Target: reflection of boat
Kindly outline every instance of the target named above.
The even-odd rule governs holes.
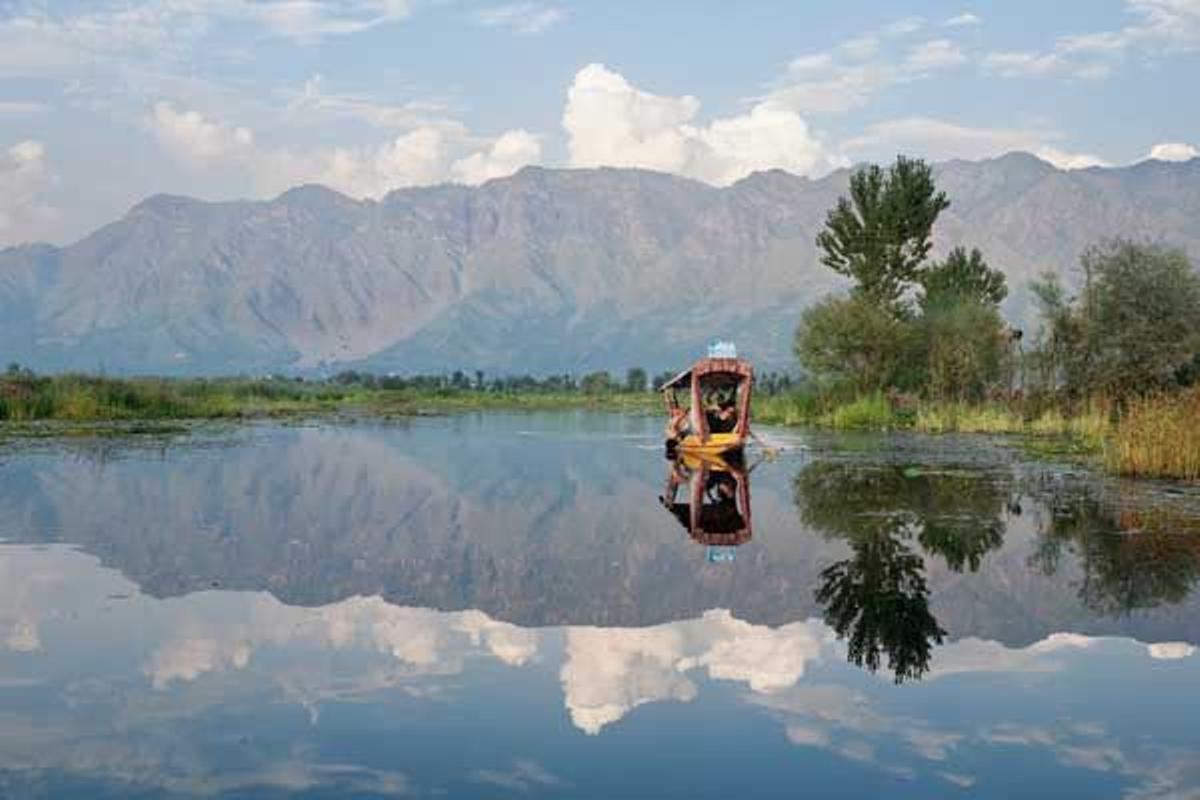
[[[695,541],[710,547],[731,547],[746,543],[752,535],[749,481],[749,471],[735,458],[725,458],[685,451],[670,460],[665,490],[661,499],[663,504],[680,522]],[[687,485],[686,502],[677,502],[680,489]]]
[[[668,448],[704,453],[719,454],[742,449],[750,435],[750,403],[754,372],[749,362],[738,358],[732,344],[722,343],[710,348],[709,357],[700,360],[661,386],[668,413],[666,436]],[[686,401],[681,403],[680,392],[686,392]]]

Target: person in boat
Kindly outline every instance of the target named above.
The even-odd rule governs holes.
[[[686,410],[676,407],[671,410],[665,431],[665,436],[668,442],[678,442],[683,440],[690,432],[690,427],[689,416]]]
[[[726,397],[716,401],[715,407],[707,412],[707,418],[709,430],[714,433],[727,433],[732,431],[736,425],[736,419],[737,415],[734,401],[730,398]]]

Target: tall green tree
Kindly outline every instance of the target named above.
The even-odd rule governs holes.
[[[933,226],[940,213],[951,205],[945,194],[936,189],[930,167],[924,161],[901,156],[886,171],[877,165],[869,165],[851,175],[849,197],[842,197],[828,215],[824,229],[817,235],[816,242],[822,253],[821,262],[856,282],[855,291],[872,303],[899,313],[901,298],[908,287],[920,278],[923,264],[932,246],[931,235]]]
[[[645,392],[647,388],[648,377],[646,372],[643,368],[635,367],[628,370],[626,376],[625,387],[626,391],[633,393]]]
[[[956,247],[941,261],[927,268],[920,278],[922,290],[920,301],[922,308],[926,309],[939,305],[943,306],[967,301],[971,301],[986,305],[998,306],[1007,296],[1008,290],[1004,273],[989,267],[979,249],[974,247],[969,253],[962,247]]]

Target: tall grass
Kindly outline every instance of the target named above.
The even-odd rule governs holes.
[[[1132,401],[1126,406],[1112,435],[1106,453],[1106,460],[1110,469],[1122,475],[1189,480],[1200,480],[1200,387],[1182,393],[1155,395]]]
[[[838,406],[820,417],[819,421],[822,425],[836,429],[862,429],[887,430],[903,426],[904,422],[894,410],[891,403],[883,393],[874,393],[863,396],[848,404]]]
[[[0,421],[66,420],[71,421],[147,420],[230,417],[320,408],[345,399],[350,392],[340,387],[299,383],[283,380],[222,379],[218,380],[171,380],[152,378],[120,379],[78,375],[40,376],[22,376],[0,377]]]

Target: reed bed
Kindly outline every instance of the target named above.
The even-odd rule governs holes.
[[[344,400],[349,393],[340,387],[266,379],[174,380],[155,378],[122,379],[68,374],[55,376],[12,376],[0,378],[0,421],[25,422],[48,420],[84,421],[149,420],[231,417],[319,409]]]
[[[1105,455],[1109,469],[1122,475],[1195,481],[1200,480],[1200,388],[1194,388],[1182,393],[1154,395],[1131,401],[1125,408],[1108,442]]]

